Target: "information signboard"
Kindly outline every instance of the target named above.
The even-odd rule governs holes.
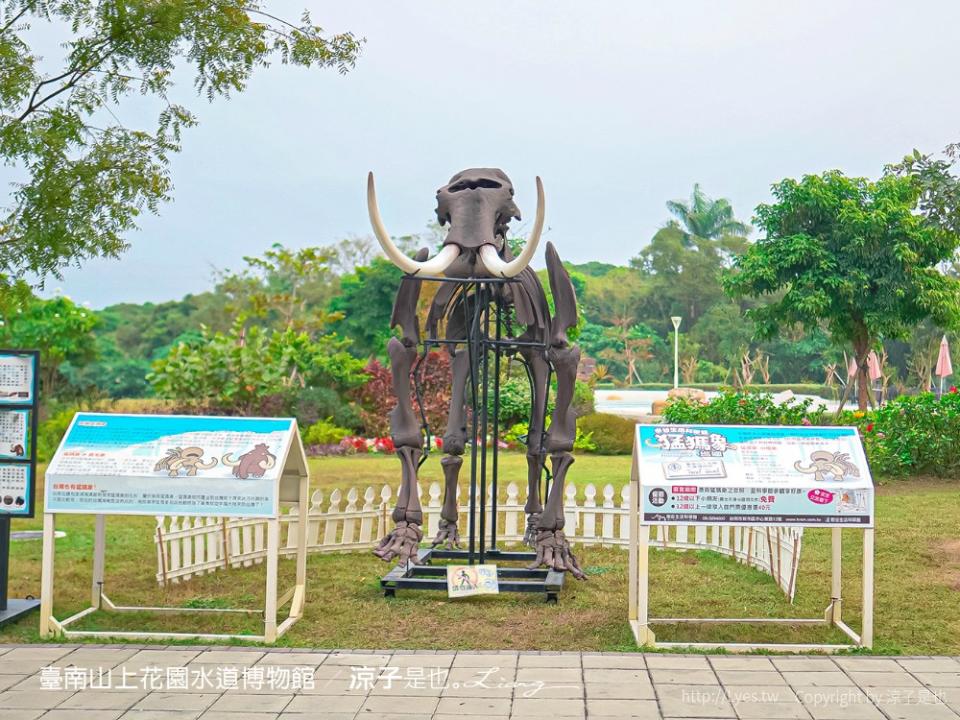
[[[0,404],[9,405],[33,405],[36,393],[36,386],[38,354],[34,351],[0,350]]]
[[[35,444],[37,413],[36,401],[38,389],[38,352],[22,350],[0,350],[0,517],[33,517],[35,504],[35,473],[36,451]]]
[[[39,375],[39,352],[34,350],[1,349],[0,354],[0,625],[11,622],[40,605],[36,599],[8,599],[9,554],[12,517],[29,518],[34,516],[35,506],[36,446],[38,415]]]
[[[635,461],[640,484],[643,524],[652,525],[694,524],[731,525],[852,526],[872,529],[874,520],[874,496],[872,480],[856,427],[677,425],[637,425]]]
[[[140,515],[187,515],[247,517],[276,517],[279,505],[279,481],[297,429],[293,419],[77,413],[46,473],[45,512],[62,513],[97,513]]]
[[[307,461],[295,419],[267,418],[79,413],[74,418],[46,472],[41,591],[40,636],[87,637],[235,639],[273,642],[303,615],[306,589],[307,534],[309,525],[309,475]],[[222,518],[224,531],[220,546],[212,551],[228,565],[230,552],[226,532],[226,518],[266,518],[266,563],[264,608],[260,609],[120,606],[111,601],[105,590],[106,544],[106,517],[110,515],[168,515]],[[90,606],[61,621],[53,615],[56,517],[60,513],[95,514]],[[105,609],[113,612],[202,613],[234,613],[263,616],[263,636],[191,632],[190,625],[180,632],[145,632],[138,630],[73,630],[72,625],[87,615]],[[297,583],[282,594],[278,588],[281,533],[280,502],[296,503],[295,524],[288,535],[286,548],[295,537]],[[290,604],[288,618],[277,624],[278,608]],[[165,567],[164,543],[158,543]]]

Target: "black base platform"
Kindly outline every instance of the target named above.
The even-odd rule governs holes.
[[[7,606],[5,610],[0,611],[0,626],[17,620],[23,616],[39,608],[40,604],[40,599],[7,599]]]
[[[557,603],[564,581],[564,574],[553,570],[503,566],[503,562],[522,562],[528,564],[534,561],[536,554],[532,552],[505,551],[494,549],[484,552],[484,562],[497,564],[499,592],[544,593],[546,602]],[[418,552],[419,564],[396,565],[380,582],[385,597],[395,597],[397,589],[430,590],[447,591],[446,564],[430,564],[435,560],[455,560],[457,564],[469,564],[470,554],[468,550],[446,550],[422,548]]]

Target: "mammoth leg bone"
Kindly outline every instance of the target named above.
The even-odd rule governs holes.
[[[466,439],[466,381],[470,370],[468,350],[462,349],[455,352],[452,364],[452,392],[447,427],[443,439],[443,449],[446,454],[441,461],[445,480],[444,491],[444,499],[438,533],[432,543],[434,547],[444,544],[447,549],[456,549],[460,547],[460,540],[457,524],[459,517],[457,500],[458,478],[463,461]]]
[[[528,429],[526,458],[528,487],[527,498],[524,510],[527,516],[527,525],[524,540],[530,546],[534,545],[543,507],[540,495],[540,482],[544,460],[543,435],[545,412],[545,399],[547,391],[547,378],[550,367],[542,354],[526,347],[521,353],[529,367],[532,387],[531,415]]]
[[[463,463],[463,457],[455,455],[446,455],[440,460],[445,480],[444,501],[442,506],[438,532],[432,543],[432,547],[442,546],[446,549],[460,549],[460,538],[457,525],[459,514],[457,498],[458,480],[459,472]]]
[[[392,438],[402,467],[401,489],[392,516],[396,526],[379,544],[373,554],[386,561],[398,558],[400,563],[416,562],[419,543],[422,538],[422,512],[417,481],[417,465],[423,450],[419,423],[413,411],[411,399],[410,373],[417,354],[415,346],[391,337],[387,347],[390,358],[394,391],[398,401],[396,406],[389,414]]]
[[[565,477],[574,460],[572,453],[576,430],[576,419],[571,407],[577,367],[579,362],[580,352],[578,346],[550,348],[549,354],[557,375],[557,396],[551,426],[546,438],[545,451],[550,452],[554,478],[546,504],[538,524],[535,546],[538,555],[531,567],[546,566],[558,571],[568,570],[576,579],[586,579],[563,532],[565,521],[563,508]]]
[[[417,464],[422,452],[419,448],[402,447],[396,450],[402,464],[402,483],[396,506],[391,514],[395,524],[395,529],[382,539],[374,551],[375,555],[386,562],[396,557],[400,563],[405,565],[408,561],[417,562],[417,552],[423,534],[421,529],[422,515],[416,476]]]

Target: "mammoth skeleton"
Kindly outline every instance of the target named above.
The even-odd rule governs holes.
[[[467,392],[473,359],[468,343],[470,317],[488,316],[496,306],[510,318],[505,345],[509,354],[517,355],[528,369],[533,397],[527,444],[527,542],[537,550],[532,567],[546,566],[557,571],[569,570],[576,578],[585,578],[564,534],[564,480],[574,459],[571,453],[576,432],[575,417],[571,407],[580,351],[566,336],[577,321],[576,297],[570,278],[551,242],[546,244],[547,275],[555,307],[552,314],[542,284],[529,264],[539,244],[544,225],[545,199],[540,177],[536,178],[537,210],[528,242],[515,258],[506,241],[509,221],[521,218],[510,179],[499,169],[477,168],[461,171],[437,191],[437,217],[441,226],[450,226],[441,249],[432,258],[424,247],[411,259],[395,246],[380,216],[372,172],[368,177],[367,196],[370,222],[383,251],[405,274],[394,302],[391,326],[400,328],[400,338],[392,337],[387,346],[397,404],[389,415],[392,437],[402,468],[401,488],[392,515],[395,526],[373,552],[383,560],[416,561],[423,518],[416,475],[424,450],[423,427],[413,408],[410,379],[422,344],[417,308],[423,278],[438,276],[465,279],[501,279],[487,284],[441,283],[427,311],[427,341],[442,341],[452,360],[452,395],[443,443],[444,496],[439,531],[432,546],[459,547],[457,485],[467,441]],[[540,493],[540,476],[549,454],[554,479],[544,503]],[[556,377],[556,396],[549,430],[544,430],[550,375]]]

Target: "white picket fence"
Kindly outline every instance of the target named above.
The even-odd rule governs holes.
[[[261,563],[266,555],[264,519],[158,516],[155,535],[158,557],[157,581],[162,585],[229,567],[236,568]],[[803,532],[803,528],[727,527],[704,525],[678,525],[651,529],[651,543],[660,548],[715,551],[771,575],[785,594],[793,600]],[[332,490],[326,502],[324,490],[313,491],[309,513],[308,546],[310,552],[344,552],[370,549],[391,528],[392,489],[385,485],[378,491],[373,487]],[[586,485],[578,503],[577,488],[571,484],[565,488],[565,535],[579,546],[627,547],[629,538],[629,485],[617,492],[609,483],[599,492],[593,484]],[[497,540],[508,547],[522,542],[526,521],[519,487],[511,482],[497,506]],[[433,481],[427,489],[428,498],[421,497],[424,514],[425,538],[432,538],[438,531],[442,501],[440,484]],[[298,508],[294,504],[281,519],[281,556],[294,556],[299,523]],[[466,534],[468,517],[461,502],[461,534]]]

